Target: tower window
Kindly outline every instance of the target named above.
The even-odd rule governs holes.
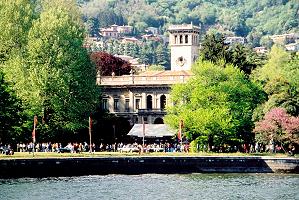
[[[174,36],[175,40],[174,38],[174,44],[178,43],[177,42],[177,35]]]
[[[180,44],[184,43],[183,42],[183,37],[184,36],[180,35]]]
[[[188,44],[188,35],[185,35],[185,43]]]

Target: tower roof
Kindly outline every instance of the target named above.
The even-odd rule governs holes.
[[[174,32],[178,32],[193,31],[199,32],[200,28],[199,27],[192,24],[182,24],[180,25],[170,25],[168,29],[170,33],[171,31],[171,33]]]

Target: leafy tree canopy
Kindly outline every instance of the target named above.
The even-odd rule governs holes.
[[[161,65],[150,65],[147,70],[152,71],[163,71],[166,69]]]
[[[98,72],[103,76],[111,76],[112,74],[116,76],[126,75],[130,74],[131,68],[131,64],[126,61],[107,53],[103,52],[94,52],[92,53],[91,54],[91,58],[92,60],[95,64]]]
[[[210,61],[214,63],[224,67],[228,64],[231,64],[237,67],[247,75],[250,75],[253,69],[263,64],[263,61],[261,61],[261,56],[255,53],[252,49],[245,46],[241,44],[234,44],[230,46],[225,43],[225,38],[223,34],[215,32],[206,35],[203,41],[201,50],[200,51],[201,58],[204,60]]]
[[[8,81],[13,83],[17,95],[22,101],[27,116],[32,120],[34,115],[37,115],[39,119],[39,132],[42,137],[47,138],[66,131],[74,132],[81,128],[86,127],[88,116],[95,106],[98,94],[96,87],[96,72],[95,68],[90,61],[88,53],[83,47],[83,43],[85,35],[78,11],[74,1],[68,0],[61,1],[57,0],[53,1],[48,1],[44,0],[41,5],[39,17],[33,21],[26,37],[27,42],[24,44],[24,48],[4,63],[4,70]],[[27,128],[31,129],[32,123],[28,120]],[[21,19],[18,23],[23,23]]]
[[[257,142],[264,144],[272,144],[277,143],[280,145],[299,144],[299,117],[294,117],[288,114],[287,113],[285,109],[281,108],[273,108],[267,113],[266,114],[263,119],[255,124],[255,127],[254,132],[257,133],[256,138]]]
[[[262,116],[273,108],[278,107],[285,108],[287,112],[294,116],[299,116],[299,77],[299,59],[298,55],[292,55],[288,53],[279,46],[273,46],[270,52],[268,62],[263,66],[258,68],[253,72],[252,79],[261,84],[269,99],[259,106],[259,107],[256,111],[256,120],[261,119],[257,116]]]
[[[204,143],[211,145],[215,144],[220,145],[231,143],[235,140],[249,142],[253,140],[253,136],[251,133],[253,126],[251,119],[253,111],[257,104],[264,98],[259,87],[248,80],[242,72],[230,65],[223,69],[208,61],[200,61],[193,66],[194,77],[185,84],[181,84],[175,85],[172,89],[171,96],[174,106],[169,106],[165,121],[174,128],[176,128],[180,119],[184,120],[184,131],[190,140],[199,139]]]
[[[35,9],[35,4],[33,4],[31,0],[22,0],[10,1],[4,0],[0,2],[0,13],[1,17],[0,24],[0,63],[6,61],[9,57],[14,51],[19,51],[27,42],[27,36],[32,23],[36,16]]]
[[[0,74],[0,126],[0,144],[5,144],[14,140],[20,139],[18,133],[19,135],[21,131],[22,113],[21,103],[20,101],[16,96],[12,88],[4,79],[4,75],[1,71]]]

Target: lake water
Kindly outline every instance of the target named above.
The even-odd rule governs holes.
[[[299,200],[299,174],[143,174],[141,175],[114,175],[92,176],[67,177],[51,178],[30,178],[8,179],[0,179],[0,200],[7,200],[14,199],[26,200],[43,199],[47,200],[76,199],[120,199],[124,200],[129,199],[141,199],[146,200],[165,199],[170,200],[177,199],[181,200],[188,199],[257,199],[293,199]]]

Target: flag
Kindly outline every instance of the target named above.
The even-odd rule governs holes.
[[[36,141],[35,136],[35,128],[33,128],[32,135],[33,142],[35,143],[35,139]]]
[[[182,130],[183,124],[183,120],[180,120],[179,125],[179,127],[178,136],[177,136],[180,141],[182,140]]]
[[[90,141],[89,142],[90,144],[89,145],[90,153],[92,153],[92,142],[91,144],[92,140],[91,138],[92,124],[92,119],[90,114],[89,119],[89,137]]]
[[[34,143],[36,142],[36,130],[37,120],[37,116],[34,116],[34,125],[32,133],[33,144]]]
[[[91,131],[92,127],[92,119],[90,115],[89,117],[89,128]]]
[[[145,137],[145,124],[143,116],[142,119],[143,127],[142,125],[143,129],[142,132],[143,130],[142,134],[143,132],[143,137]]]
[[[177,135],[179,141],[180,139],[181,141],[181,130],[178,131],[178,137]]]
[[[143,146],[141,147],[144,147],[145,139],[145,125],[144,118],[142,115],[142,119],[143,127],[142,125],[143,129],[142,132],[143,130]]]

